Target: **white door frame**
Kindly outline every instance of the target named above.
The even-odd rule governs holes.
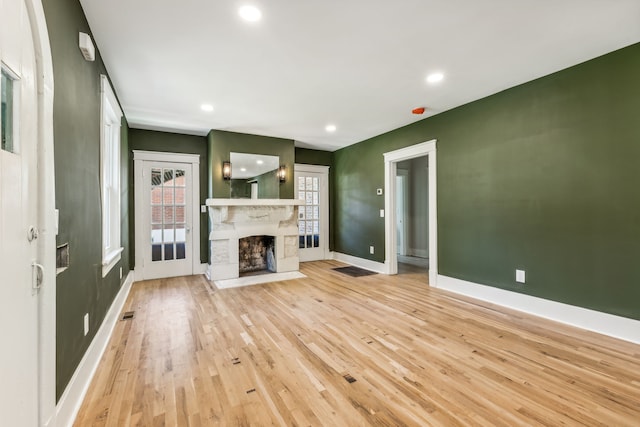
[[[191,164],[192,187],[191,226],[192,264],[192,275],[201,273],[200,252],[200,186],[199,155],[191,154],[133,150],[134,163],[135,233],[134,239],[135,243],[135,280],[143,280],[142,273],[143,254],[142,250],[145,246],[144,224],[145,218],[143,218],[144,188],[145,183],[142,173],[145,162],[160,162]]]
[[[319,195],[320,199],[320,239],[324,242],[323,247],[323,259],[328,259],[329,251],[329,183],[328,178],[330,166],[317,165],[299,164],[295,163],[294,166],[294,182],[297,173],[311,173],[322,174],[320,181],[320,188],[321,190]],[[296,198],[298,193],[297,180],[294,184],[294,198]]]
[[[429,176],[429,286],[437,286],[437,211],[436,158],[436,139],[429,141],[400,149],[390,152],[384,153],[385,173],[385,209],[386,213],[385,220],[385,268],[387,274],[397,274],[397,255],[396,250],[397,246],[396,217],[395,209],[396,201],[395,179],[397,171],[397,162],[428,155]]]

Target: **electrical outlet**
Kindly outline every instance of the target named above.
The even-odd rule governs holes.
[[[374,246],[370,246],[370,254],[374,254],[375,250]]]
[[[376,191],[376,194],[379,195],[383,195],[383,190],[382,188],[378,188]]]
[[[525,283],[525,271],[516,269],[516,282],[523,283]]]
[[[86,313],[84,316],[84,333],[85,337],[88,333],[89,331],[89,313]]]

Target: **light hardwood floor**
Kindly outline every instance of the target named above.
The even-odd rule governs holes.
[[[124,311],[135,310],[134,319],[119,321],[76,421],[77,426],[212,426],[285,425],[308,426],[347,426],[570,425],[640,426],[640,347],[427,287],[427,275],[413,268],[398,276],[375,275],[353,279],[331,269],[342,264],[330,261],[301,264],[301,270],[308,278],[233,289],[216,290],[202,275],[134,283]]]

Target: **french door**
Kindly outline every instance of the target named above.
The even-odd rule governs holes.
[[[194,247],[199,246],[199,234],[194,229],[198,221],[194,219],[194,180],[198,179],[197,170],[192,163],[187,163],[149,160],[144,161],[134,160],[136,171],[136,278],[142,280],[195,274],[194,264],[196,264]],[[134,158],[139,156],[140,152],[134,152]]]
[[[294,173],[296,197],[304,201],[304,205],[299,206],[298,224],[299,230],[299,258],[301,262],[326,259],[329,247],[328,236],[328,217],[329,213],[328,202],[328,166],[304,165],[296,164]]]

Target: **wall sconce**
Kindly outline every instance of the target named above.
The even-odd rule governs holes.
[[[286,181],[286,167],[285,165],[281,165],[278,169],[277,174],[279,181],[282,183]]]
[[[231,178],[231,174],[232,170],[231,163],[227,161],[225,161],[224,163],[223,161],[222,171],[223,179],[226,180],[230,180]]]

